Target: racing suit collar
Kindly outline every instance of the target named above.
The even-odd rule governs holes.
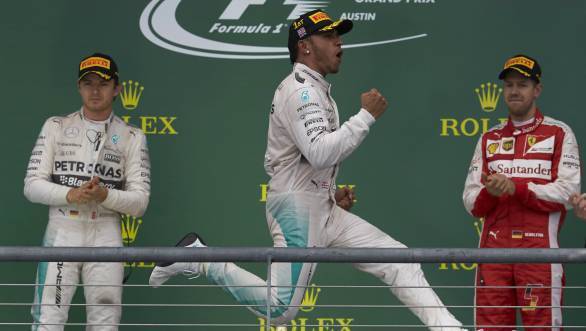
[[[296,62],[293,67],[293,71],[298,71],[303,73],[307,76],[313,81],[320,87],[329,92],[331,87],[331,84],[327,81],[325,79],[321,74],[314,70],[304,64]]]
[[[535,130],[543,122],[544,118],[538,107],[535,113],[534,120],[530,123],[524,126],[520,127],[515,127],[512,120],[510,116],[507,123],[505,128],[504,133],[508,135],[516,136],[529,133]]]
[[[84,121],[96,123],[107,123],[107,124],[111,123],[114,117],[114,112],[112,111],[107,119],[103,121],[95,121],[85,118],[84,114],[83,113],[83,107],[81,107],[78,112],[79,115],[82,120]]]

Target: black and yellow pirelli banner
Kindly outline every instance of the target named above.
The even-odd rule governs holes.
[[[476,247],[482,223],[465,212],[461,196],[474,146],[481,133],[508,117],[498,73],[507,57],[524,52],[538,59],[542,65],[544,91],[538,102],[542,112],[570,124],[581,144],[586,144],[586,110],[583,105],[586,76],[586,2],[579,0],[557,1],[425,0],[340,0],[332,1],[276,0],[202,0],[60,1],[8,1],[2,3],[2,50],[0,54],[3,122],[1,132],[3,144],[1,205],[3,225],[0,245],[40,245],[47,221],[47,206],[30,204],[22,195],[24,175],[30,153],[45,117],[70,113],[81,107],[76,85],[77,64],[83,56],[99,51],[110,54],[118,61],[123,90],[115,105],[115,114],[146,132],[152,160],[152,197],[147,213],[141,218],[126,217],[125,242],[136,247],[173,245],[186,231],[197,231],[213,246],[269,246],[272,242],[267,231],[264,211],[268,178],[263,168],[267,128],[272,96],[281,79],[291,70],[286,45],[288,25],[297,15],[320,6],[334,16],[355,20],[355,29],[344,37],[345,51],[340,73],[329,77],[343,122],[360,108],[360,93],[375,87],[382,91],[391,106],[357,151],[343,164],[337,184],[353,186],[358,194],[354,212],[410,247]],[[384,288],[329,288],[324,285],[381,285],[377,280],[346,265],[321,264],[291,330],[353,330],[364,324],[419,324],[403,306],[372,309],[325,308],[319,305],[349,304],[400,305]],[[244,308],[152,307],[124,307],[122,323],[255,323],[262,327],[262,323]],[[229,295],[217,288],[157,289],[134,287],[125,289],[124,303],[234,303]],[[439,263],[423,265],[427,276],[433,285],[473,285],[475,264]],[[35,263],[1,263],[0,283],[34,283]],[[561,247],[584,248],[586,223],[569,214],[561,234]],[[438,293],[447,305],[473,305],[473,288],[439,288]],[[33,299],[32,287],[1,287],[0,302],[30,303]],[[0,322],[26,322],[31,320],[27,306],[0,309]],[[152,260],[135,264],[130,284],[146,284],[153,265]],[[567,285],[584,285],[586,265],[566,265]],[[586,317],[579,309],[564,310],[565,322],[570,325],[586,325]],[[584,292],[569,290],[563,294],[566,305],[584,305]],[[453,308],[454,314],[466,324],[472,323],[471,308]],[[85,321],[83,307],[72,307],[70,322]],[[204,279],[190,280],[177,278],[173,284],[206,284]],[[246,265],[264,278],[264,265]],[[75,303],[83,302],[82,290],[77,292]]]

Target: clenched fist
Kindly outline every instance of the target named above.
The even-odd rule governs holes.
[[[354,203],[355,198],[355,194],[353,190],[347,186],[344,186],[344,187],[340,189],[340,188],[336,190],[335,195],[335,199],[338,206],[348,211],[350,210]]]
[[[367,92],[366,92],[361,95],[361,102],[362,108],[366,109],[375,119],[378,119],[385,111],[388,105],[387,101],[381,94],[378,90],[374,88]]]

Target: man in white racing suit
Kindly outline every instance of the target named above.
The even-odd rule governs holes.
[[[342,56],[340,35],[350,31],[353,23],[348,20],[333,21],[324,11],[314,10],[303,15],[292,23],[289,33],[289,47],[293,70],[278,87],[274,96],[269,123],[265,168],[270,178],[266,209],[267,220],[275,247],[358,247],[401,248],[406,247],[366,221],[347,211],[352,206],[353,192],[348,189],[336,191],[335,180],[339,163],[351,154],[361,143],[378,117],[382,115],[388,105],[385,99],[375,88],[362,95],[362,109],[340,127],[337,106],[331,95],[331,85],[324,79],[325,75],[338,72]],[[461,323],[452,316],[428,284],[419,264],[390,264],[356,263],[355,268],[372,274],[393,287],[391,291],[405,304],[432,330],[460,330]],[[170,277],[185,270],[203,274],[214,283],[222,285],[241,303],[252,305],[249,309],[261,316],[266,316],[266,282],[231,263],[175,263],[168,266],[157,266],[151,276],[150,285],[160,285]],[[272,302],[271,317],[274,324],[284,324],[295,317],[316,265],[309,263],[275,263],[272,274]],[[191,246],[204,246],[197,239]],[[259,286],[242,288],[238,285]]]
[[[150,192],[150,164],[145,135],[138,129],[130,126],[113,114],[112,104],[120,89],[117,66],[112,58],[104,54],[96,53],[83,59],[80,63],[78,85],[83,104],[80,110],[69,115],[52,117],[46,120],[32,152],[25,179],[24,194],[31,202],[49,205],[49,219],[44,238],[43,246],[100,247],[122,247],[120,213],[141,216],[147,208]],[[86,285],[84,289],[87,315],[87,330],[117,330],[121,315],[122,284],[124,271],[122,263],[82,262],[42,262],[38,264],[34,304],[31,311],[34,321],[31,330],[63,330],[67,319],[70,303],[80,279]]]

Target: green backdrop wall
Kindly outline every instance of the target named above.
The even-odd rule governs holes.
[[[128,94],[116,100],[115,113],[147,132],[152,162],[152,195],[148,211],[141,220],[129,219],[135,230],[129,240],[135,246],[171,246],[187,231],[199,231],[212,246],[269,246],[271,242],[265,224],[263,194],[267,177],[262,167],[269,110],[274,89],[291,68],[284,52],[288,19],[304,11],[309,2],[284,0],[246,1],[233,0],[185,1],[177,0],[81,1],[15,1],[3,3],[0,25],[2,33],[2,131],[4,183],[0,192],[3,227],[0,245],[40,245],[46,223],[47,207],[28,203],[22,194],[24,174],[33,143],[46,116],[71,113],[81,106],[76,87],[76,66],[82,57],[98,50],[115,56]],[[477,247],[479,223],[465,212],[461,199],[463,184],[475,143],[482,131],[506,117],[506,108],[499,95],[498,73],[507,56],[524,52],[540,60],[543,70],[544,93],[538,102],[543,112],[572,125],[579,141],[586,140],[586,113],[583,108],[584,84],[586,80],[586,2],[579,0],[556,1],[422,0],[341,0],[316,2],[333,15],[355,19],[355,29],[343,39],[347,46],[340,74],[329,76],[343,121],[359,110],[361,93],[375,86],[390,100],[388,110],[359,149],[344,163],[337,183],[354,185],[359,196],[353,211],[411,247]],[[345,265],[321,264],[314,280],[317,304],[399,304],[385,289],[332,289],[319,285],[380,284],[376,280]],[[307,306],[295,322],[301,331],[303,324],[323,324],[313,330],[355,330],[359,324],[405,324],[418,323],[406,308],[350,309]],[[125,307],[123,323],[193,322],[198,323],[260,323],[245,308],[163,308]],[[234,303],[221,289],[156,289],[133,287],[125,290],[125,303]],[[473,285],[474,265],[437,264],[423,266],[432,285]],[[35,263],[1,263],[0,283],[34,283]],[[569,214],[560,238],[563,248],[584,247],[586,224]],[[472,305],[473,289],[437,289],[447,305]],[[1,287],[1,302],[32,303],[31,287]],[[29,322],[28,307],[0,308],[0,322]],[[584,285],[585,265],[566,265],[567,285]],[[148,260],[135,268],[130,284],[146,284],[152,265]],[[583,311],[567,309],[564,316],[568,325],[586,325]],[[564,301],[569,305],[584,305],[584,292],[567,290]],[[452,310],[464,323],[472,323],[472,310],[463,308]],[[73,307],[69,321],[84,321],[83,307]],[[205,280],[175,280],[173,284],[205,284]],[[264,276],[264,265],[248,265],[254,271]],[[133,98],[131,86],[142,93]],[[83,301],[79,290],[75,302]],[[3,329],[27,329],[14,326]]]

